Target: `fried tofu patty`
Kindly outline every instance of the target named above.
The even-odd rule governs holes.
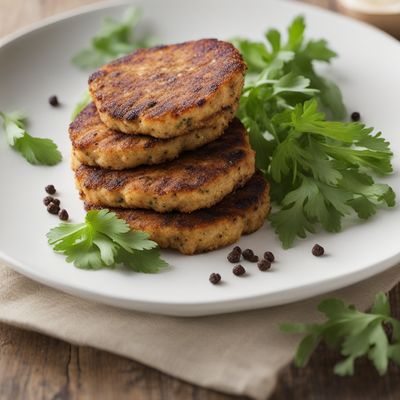
[[[226,197],[219,203],[210,208],[195,211],[189,214],[176,212],[166,213],[158,213],[148,210],[112,209],[118,216],[126,221],[133,230],[139,230],[147,232],[152,240],[158,243],[160,247],[175,249],[184,254],[191,254],[211,251],[234,243],[244,234],[249,234],[259,229],[263,224],[270,208],[269,186],[260,172],[256,172],[243,188],[237,190]],[[100,208],[89,204],[85,205],[86,210]]]
[[[83,165],[77,165],[73,155],[73,167],[75,171],[76,183],[82,199],[91,204],[113,207],[152,209],[159,212],[165,212],[177,210],[184,212],[191,212],[197,209],[213,206],[223,198],[237,188],[243,186],[253,174],[255,169],[255,154],[250,146],[247,132],[239,120],[235,119],[221,137],[197,150],[185,153],[179,158],[173,161],[155,166],[143,166],[128,170],[120,171],[107,170]]]
[[[182,152],[198,148],[216,139],[224,133],[225,122],[217,117],[208,127],[194,130],[182,136],[168,139],[159,139],[143,135],[129,135],[109,129],[101,120],[94,104],[90,103],[69,126],[69,133],[75,157],[81,164],[116,170],[132,168],[145,164],[157,164],[174,159]]]
[[[105,65],[89,77],[89,90],[102,120],[109,128],[131,134],[142,134],[164,139],[184,135],[190,130],[206,127],[210,118],[221,113],[225,118],[232,113],[236,113],[243,84],[246,67],[241,55],[232,44],[214,39],[205,39],[183,43],[138,50],[133,53]]]

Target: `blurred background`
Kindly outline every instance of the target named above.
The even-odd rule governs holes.
[[[321,7],[330,9],[374,25],[400,39],[400,0],[292,0],[316,5]],[[54,14],[60,12],[75,8],[82,5],[98,2],[100,0],[0,0],[0,34],[3,35],[13,30],[18,23],[16,18],[21,19],[26,23],[35,21]]]
[[[334,0],[334,5],[337,10],[342,13],[374,25],[400,39],[400,0]]]

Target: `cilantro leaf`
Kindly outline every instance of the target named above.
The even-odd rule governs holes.
[[[306,365],[312,353],[321,341],[325,341],[329,346],[339,348],[344,359],[334,367],[334,372],[339,375],[353,375],[355,359],[366,356],[370,359],[380,375],[386,374],[389,359],[400,365],[400,322],[391,316],[390,306],[387,296],[383,293],[378,293],[375,298],[374,305],[369,313],[360,312],[353,306],[348,306],[342,301],[338,299],[326,299],[319,304],[318,308],[327,318],[326,322],[319,324],[297,324],[285,323],[280,326],[281,330],[288,333],[300,333],[306,335],[298,346],[295,358],[295,365],[299,367]],[[391,325],[393,329],[393,343],[390,342],[385,332],[383,324]]]
[[[288,28],[288,41],[286,45],[287,48],[291,50],[295,50],[300,48],[302,46],[304,38],[304,34],[306,26],[305,25],[305,21],[303,16],[297,16],[292,22]]]
[[[91,101],[91,97],[88,89],[86,89],[84,93],[82,93],[81,97],[77,104],[75,106],[72,113],[71,117],[71,121],[73,121],[77,116]]]
[[[332,58],[336,57],[337,53],[330,49],[326,40],[322,39],[318,40],[310,40],[306,45],[304,51],[310,59],[319,61],[330,62]]]
[[[326,121],[324,113],[318,112],[318,103],[315,101],[307,101],[303,104],[297,104],[294,111],[291,115],[291,121],[295,130],[302,133],[311,133],[347,143],[352,143],[356,140],[367,137],[372,130],[371,128],[366,128],[362,125],[358,123],[348,123],[332,121]]]
[[[160,258],[160,252],[159,248],[153,248],[148,250],[138,251],[134,251],[131,253],[124,251],[120,252],[118,256],[118,262],[123,264],[133,269],[138,272],[149,273],[153,273],[157,272],[161,269],[168,266],[166,262]]]
[[[0,112],[0,115],[3,120],[3,127],[7,138],[8,144],[22,155],[30,164],[39,165],[47,165],[52,166],[57,164],[62,160],[62,156],[58,149],[56,144],[50,139],[38,138],[32,136],[27,133],[25,128],[26,118],[22,113],[17,111],[9,113]]]
[[[32,164],[39,165],[48,165],[50,166],[58,164],[62,159],[61,153],[59,152],[56,144],[50,139],[39,138],[33,137],[26,133],[25,133],[23,137],[16,141],[14,148],[21,153],[28,162]]]
[[[345,117],[346,111],[340,90],[334,83],[317,73],[315,69],[315,62],[329,63],[337,54],[329,48],[328,44],[325,39],[313,40],[306,40],[305,35],[306,24],[303,16],[297,16],[288,27],[287,42],[283,42],[281,33],[275,29],[268,30],[265,35],[268,43],[256,42],[245,39],[238,38],[231,40],[242,54],[249,68],[248,81],[254,80],[257,74],[261,77],[273,79],[279,79],[288,74],[298,78],[305,82],[309,82],[309,86],[304,86],[309,90],[308,94],[314,93],[319,102],[333,118],[341,120]],[[292,106],[299,102],[305,101],[306,97],[298,97],[288,103]]]
[[[67,223],[62,223],[57,227],[50,230],[47,235],[49,245],[53,247],[53,251],[66,255],[66,262],[72,262],[77,267],[83,269],[90,269],[113,268],[121,264],[135,271],[150,273],[158,272],[162,268],[168,265],[165,261],[160,258],[160,252],[155,242],[150,240],[148,233],[137,231],[131,231],[129,225],[121,219],[117,218],[116,214],[105,209],[99,211],[95,210],[89,211],[86,216],[85,222],[77,224]]]
[[[395,196],[393,191],[388,185],[377,183],[367,172],[386,174],[392,173],[392,154],[388,142],[383,139],[380,133],[374,134],[372,129],[360,123],[332,121],[327,120],[325,113],[321,112],[317,98],[318,92],[309,89],[310,81],[306,78],[290,73],[278,79],[271,79],[265,74],[247,84],[240,102],[239,116],[249,132],[251,145],[256,152],[256,164],[264,173],[271,183],[271,197],[279,206],[278,210],[270,215],[271,224],[280,238],[284,248],[290,247],[297,236],[303,238],[310,232],[315,232],[317,223],[330,232],[340,232],[342,225],[342,219],[355,212],[361,219],[368,219],[377,212],[377,208],[383,205],[391,207],[395,204]],[[313,97],[308,100],[297,102],[305,95]],[[274,47],[278,46],[279,40],[275,37]],[[297,47],[293,38],[291,46]]]
[[[338,86],[332,81],[324,77],[318,76],[314,73],[310,72],[307,75],[311,82],[311,86],[318,90],[319,90],[319,99],[322,105],[325,109],[329,110],[330,114],[333,119],[342,120],[346,117],[346,108],[344,104],[342,94]]]
[[[130,7],[125,12],[120,22],[110,17],[104,18],[102,24],[100,32],[92,38],[90,47],[82,50],[72,58],[72,63],[82,69],[94,69],[114,59],[129,53],[139,48],[148,47],[153,44],[154,40],[149,38],[139,38],[135,33],[135,29],[141,18],[141,11],[135,7]]]
[[[300,75],[295,75],[292,71],[279,79],[274,85],[273,95],[279,94],[283,92],[297,92],[307,94],[312,94],[318,92],[318,90],[309,87],[310,83],[309,79],[306,78]]]
[[[271,56],[266,47],[263,43],[251,41],[246,39],[237,38],[232,40],[232,42],[238,49],[245,58],[248,69],[250,73],[258,73],[266,68],[271,59]]]
[[[329,232],[340,232],[343,217],[355,211],[360,219],[367,219],[375,214],[378,206],[385,205],[391,207],[395,205],[395,196],[393,191],[388,185],[375,183],[373,178],[364,171],[368,169],[385,175],[392,171],[391,159],[392,155],[387,142],[382,139],[380,134],[372,135],[372,130],[359,123],[348,123],[327,121],[324,114],[318,111],[317,101],[313,99],[301,104],[297,104],[293,110],[274,117],[280,123],[275,126],[275,131],[282,130],[268,163],[269,167],[267,174],[272,184],[280,185],[281,183],[290,181],[291,185],[282,185],[289,189],[275,198],[273,189],[271,193],[272,198],[280,203],[281,208],[270,216],[271,223],[286,249],[291,246],[296,236],[304,238],[307,232],[315,232],[314,224],[319,224]]]
[[[312,222],[305,216],[303,209],[303,203],[300,198],[291,205],[283,208],[277,213],[273,214],[270,218],[272,226],[275,228],[278,234],[284,248],[289,248],[292,244],[296,236],[303,238],[307,235],[306,231],[313,233],[314,229]]]

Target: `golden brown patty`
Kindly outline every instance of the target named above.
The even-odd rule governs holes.
[[[200,208],[211,207],[236,188],[243,186],[253,174],[255,169],[255,160],[254,151],[250,148],[247,132],[239,120],[235,119],[220,138],[195,151],[185,153],[183,156],[173,161],[155,166],[143,166],[128,170],[120,171],[115,171],[80,165],[74,165],[77,186],[80,191],[82,199],[94,205],[100,205],[113,207],[153,209],[159,212],[166,212],[176,210],[184,212],[190,212]],[[77,161],[73,159],[73,164]]]
[[[116,170],[132,168],[144,164],[156,164],[171,160],[177,157],[181,152],[198,148],[218,138],[223,132],[225,125],[218,117],[209,127],[195,130],[190,132],[185,135],[168,139],[158,139],[153,137],[141,135],[129,135],[109,129],[101,120],[94,104],[90,103],[69,126],[69,133],[76,159],[82,164]]]
[[[219,203],[210,208],[199,210],[189,214],[174,212],[161,214],[150,210],[112,209],[119,217],[125,219],[132,229],[147,232],[154,241],[164,248],[173,248],[184,254],[191,254],[210,251],[236,242],[242,234],[247,234],[255,231],[262,226],[270,208],[269,193],[269,186],[260,172],[256,172],[244,187],[227,196]],[[86,209],[100,208],[86,203]]]
[[[242,88],[246,66],[240,54],[232,44],[214,39],[205,39],[183,43],[140,50],[105,65],[89,77],[89,89],[103,122],[110,128],[126,133],[150,135],[159,138],[166,138],[184,135],[190,130],[206,126],[209,118],[217,113],[228,110],[235,113]]]

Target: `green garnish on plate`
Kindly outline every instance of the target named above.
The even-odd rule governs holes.
[[[91,39],[90,47],[82,50],[72,58],[72,63],[80,69],[94,69],[116,58],[130,53],[139,48],[149,47],[155,44],[153,39],[149,37],[140,38],[135,33],[135,29],[141,18],[142,13],[137,7],[129,7],[125,12],[120,22],[110,17],[104,17],[101,28],[99,33]]]
[[[395,194],[389,185],[376,182],[376,177],[392,173],[390,144],[380,134],[358,122],[342,122],[347,114],[340,90],[336,84],[317,72],[315,68],[316,63],[329,63],[337,55],[324,39],[307,40],[305,36],[305,22],[303,16],[297,16],[288,28],[287,39],[276,29],[270,29],[265,34],[266,42],[253,41],[246,39],[234,39],[233,42],[241,52],[249,68],[244,89],[240,101],[238,116],[249,131],[251,144],[256,153],[256,164],[271,184],[271,198],[275,206],[270,216],[270,220],[285,249],[291,247],[297,237],[303,238],[317,230],[319,226],[330,232],[337,232],[341,230],[343,218],[355,214],[361,219],[369,219],[382,206],[395,206]],[[139,47],[147,47],[151,40],[135,42],[128,38],[139,19],[139,14],[133,9],[129,9],[120,23],[106,18],[101,34],[92,39],[92,49],[81,52],[83,58],[97,60],[96,63],[77,63],[81,68],[85,65],[93,67],[130,52]],[[73,113],[73,118],[90,102],[87,91]],[[98,47],[98,42],[110,44]]]
[[[341,122],[346,113],[340,91],[334,83],[319,75],[314,68],[314,62],[329,62],[336,54],[328,46],[325,40],[306,40],[304,36],[305,26],[303,17],[297,17],[288,28],[288,39],[284,43],[279,32],[271,28],[265,35],[268,44],[241,39],[234,40],[234,44],[240,49],[249,67],[249,72],[240,102],[239,117],[249,131],[251,144],[256,153],[256,164],[271,184],[271,197],[276,206],[270,217],[271,223],[285,248],[291,247],[296,237],[305,238],[308,232],[315,232],[318,225],[330,232],[340,232],[343,217],[356,213],[360,219],[369,219],[382,204],[391,207],[395,205],[395,195],[390,186],[375,182],[374,175],[386,175],[392,172],[391,160],[393,155],[388,142],[378,133],[360,123]],[[326,114],[336,120],[328,120]]]
[[[156,242],[148,239],[149,235],[144,232],[130,230],[129,225],[123,220],[118,218],[114,212],[104,209],[99,211],[93,210],[88,212],[83,223],[74,224],[70,223],[60,223],[58,227],[51,229],[47,235],[49,245],[57,252],[66,256],[66,261],[72,263],[77,267],[83,269],[91,269],[114,268],[119,265],[123,265],[128,268],[137,272],[154,273],[169,265],[160,258],[160,251]]]
[[[3,127],[6,134],[8,144],[25,158],[30,164],[39,165],[45,165],[52,166],[57,164],[62,160],[62,156],[55,143],[50,139],[34,137],[27,133],[26,128],[26,116],[20,112],[16,111],[9,113],[5,113],[0,111],[0,115],[3,120]]]

